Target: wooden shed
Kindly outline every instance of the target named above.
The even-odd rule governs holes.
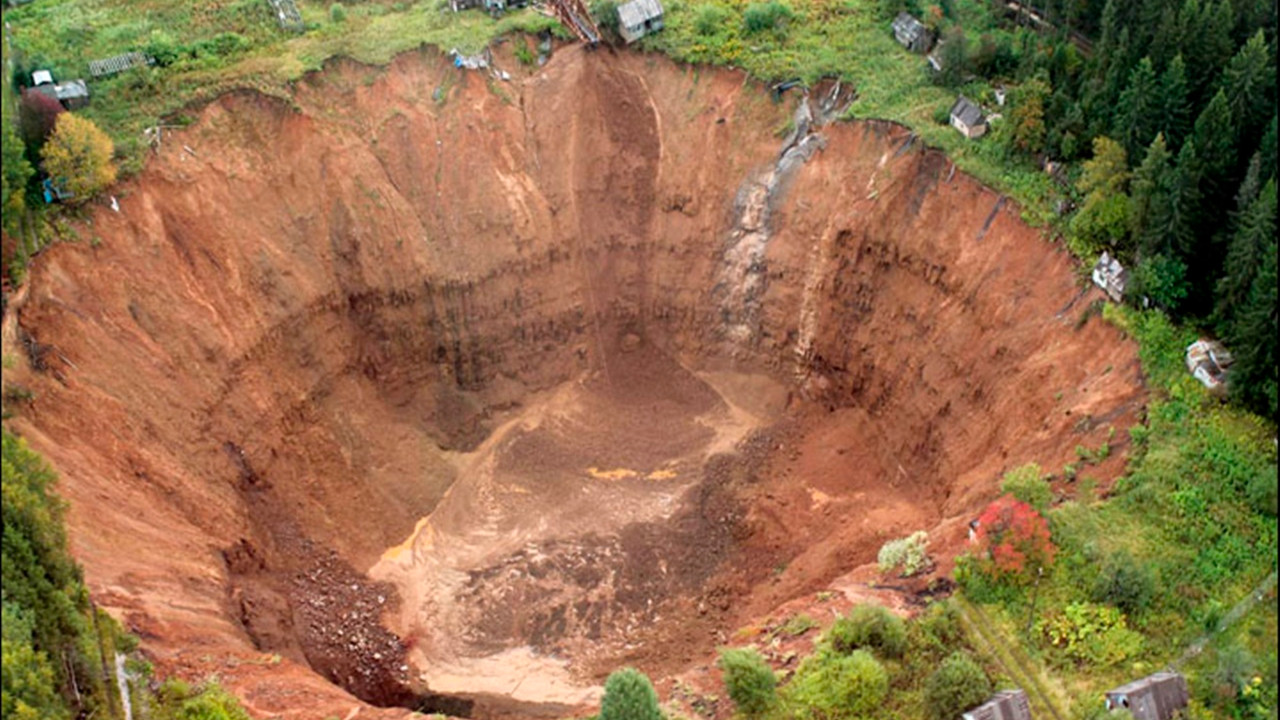
[[[962,715],[962,720],[1031,720],[1031,715],[1028,699],[1024,691],[1020,689],[999,691],[985,702]]]
[[[907,12],[900,12],[892,23],[892,27],[895,38],[900,44],[913,52],[926,53],[932,47],[934,39],[933,33],[922,23]]]
[[[950,112],[951,125],[967,138],[972,139],[979,137],[986,133],[988,126],[987,120],[981,108],[975,103],[962,95],[957,98]]]
[[[1136,720],[1169,720],[1181,709],[1187,706],[1189,698],[1186,680],[1181,674],[1170,672],[1159,672],[1114,689],[1105,693],[1107,710],[1128,710]]]
[[[632,0],[618,7],[619,25],[619,33],[628,44],[633,42],[648,34],[661,30],[664,26],[663,16],[664,12],[659,0]]]
[[[1114,302],[1121,302],[1128,285],[1128,271],[1113,257],[1108,252],[1104,251],[1092,270],[1091,275],[1093,282],[1105,292]]]

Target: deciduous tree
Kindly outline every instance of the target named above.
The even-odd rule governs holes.
[[[70,113],[59,116],[56,127],[42,151],[43,167],[46,173],[65,190],[71,193],[76,201],[83,202],[114,182],[117,172],[112,157],[114,148],[110,138],[89,120]]]
[[[980,516],[977,537],[979,545],[986,553],[997,572],[1014,576],[1027,576],[1041,568],[1045,568],[1052,564],[1056,549],[1051,540],[1047,522],[1044,517],[1028,504],[1020,501],[1010,495],[1005,495],[990,504]]]

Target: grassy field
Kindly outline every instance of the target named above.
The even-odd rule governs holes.
[[[334,57],[345,56],[371,64],[385,64],[398,53],[425,45],[473,53],[506,32],[562,31],[556,22],[527,8],[495,21],[477,10],[453,14],[443,0],[408,2],[357,2],[344,6],[343,20],[335,20],[328,4],[299,1],[307,31],[299,36],[279,28],[265,0],[215,0],[199,3],[178,3],[171,0],[42,0],[4,12],[20,54],[19,70],[51,68],[57,78],[88,77],[88,61],[136,49],[157,55],[177,51],[181,57],[167,67],[136,70],[92,82],[93,102],[83,112],[113,136],[127,173],[141,167],[142,130],[191,103],[239,87],[251,87],[268,94],[285,95],[289,83]],[[969,142],[935,119],[953,103],[955,93],[929,84],[925,60],[897,46],[875,4],[858,0],[797,0],[789,6],[793,15],[770,30],[747,32],[742,19],[746,3],[672,1],[666,5],[666,30],[641,41],[642,49],[663,52],[678,60],[740,68],[765,81],[836,76],[856,86],[859,98],[851,110],[852,117],[889,119],[909,125],[930,144],[945,149],[963,169],[1021,202],[1027,220],[1042,225],[1051,220],[1052,183],[1027,161],[1010,161],[995,142]],[[956,10],[975,27],[989,26],[984,3],[960,0]],[[975,97],[985,97],[991,89],[979,83],[964,89]]]
[[[126,172],[137,172],[143,159],[143,129],[180,112],[183,107],[237,88],[252,88],[268,94],[287,96],[289,84],[335,57],[346,56],[369,64],[385,64],[398,54],[425,45],[474,53],[502,34],[559,29],[558,23],[529,9],[513,13],[496,22],[481,12],[452,13],[445,2],[354,3],[347,7],[338,21],[322,3],[299,2],[307,30],[300,35],[280,29],[265,0],[217,0],[187,4],[170,0],[42,0],[3,13],[13,28],[14,44],[20,55],[19,70],[50,68],[58,79],[88,77],[88,61],[134,50],[160,55],[158,49],[178,55],[168,66],[137,69],[91,82],[92,102],[82,111],[112,136]]]

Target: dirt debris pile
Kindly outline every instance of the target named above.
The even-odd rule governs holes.
[[[431,53],[403,56],[385,70],[338,62],[298,85],[293,104],[244,92],[212,101],[180,138],[196,155],[164,149],[123,193],[120,213],[99,212],[81,229],[101,242],[59,245],[38,259],[17,328],[27,358],[14,377],[35,394],[14,424],[63,474],[72,542],[99,603],[121,617],[164,671],[219,674],[257,714],[291,717],[346,716],[358,701],[490,716],[561,714],[594,701],[600,674],[624,661],[664,674],[700,660],[736,626],[871,562],[884,539],[928,528],[943,559],[961,545],[967,518],[996,494],[999,474],[1026,461],[1066,464],[1077,445],[1096,446],[1137,413],[1141,385],[1133,347],[1084,310],[1069,260],[1019,221],[1014,208],[891,123],[816,124],[839,113],[849,90],[829,85],[814,95],[817,117],[731,73],[681,68],[652,56],[567,51],[508,84],[491,84]]]

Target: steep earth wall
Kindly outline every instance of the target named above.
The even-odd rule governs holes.
[[[293,104],[243,92],[205,106],[193,126],[170,134],[143,174],[120,191],[120,213],[99,208],[79,230],[86,242],[59,245],[39,257],[19,319],[22,362],[12,375],[35,394],[13,425],[62,472],[72,541],[97,601],[142,635],[144,648],[167,670],[220,674],[257,714],[315,718],[361,706],[347,691],[382,705],[407,702],[402,680],[475,697],[434,700],[436,709],[484,714],[559,712],[593,699],[593,678],[617,661],[670,672],[702,657],[735,625],[869,562],[885,538],[930,528],[943,560],[960,546],[964,522],[997,492],[999,473],[1030,460],[1061,468],[1078,444],[1122,446],[1142,399],[1135,350],[1115,329],[1088,319],[1069,257],[1019,221],[1017,210],[891,123],[833,124],[793,138],[795,98],[779,104],[738,73],[681,68],[659,58],[569,48],[508,84],[454,68],[434,53],[404,55],[384,70],[340,62],[298,84]],[[1119,469],[1119,454],[1098,472],[1104,482]]]

